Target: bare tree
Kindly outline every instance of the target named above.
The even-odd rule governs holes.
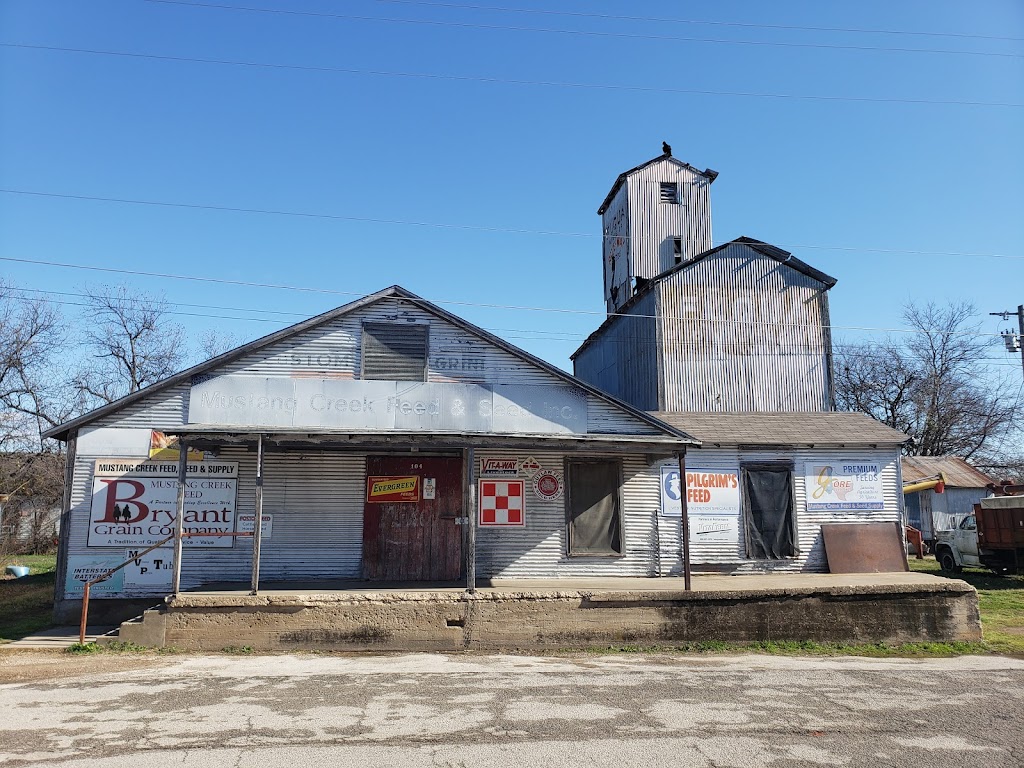
[[[1017,435],[1022,423],[1019,384],[997,376],[986,365],[986,351],[991,347],[974,321],[975,309],[967,303],[954,303],[944,306],[929,303],[922,305],[909,304],[904,310],[904,319],[915,332],[904,339],[845,346],[837,353],[836,398],[839,409],[862,411],[915,438],[907,452],[920,455],[954,455],[987,462]]]
[[[241,342],[235,334],[228,332],[222,332],[215,329],[209,329],[200,336],[199,343],[199,354],[200,362],[212,359],[238,346]]]
[[[48,303],[18,291],[8,284],[0,283],[0,410],[0,450],[22,450],[39,448],[38,434],[68,417],[75,409],[74,399],[60,383],[67,379],[55,370],[57,356],[64,346],[65,330],[62,316]]]
[[[88,306],[85,312],[85,341],[93,361],[74,378],[76,388],[97,403],[111,402],[128,394],[138,391],[171,375],[179,369],[186,357],[185,334],[181,326],[168,320],[167,315],[170,307],[163,297],[134,291],[124,285],[113,290],[86,289]]]

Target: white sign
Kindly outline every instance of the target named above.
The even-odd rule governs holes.
[[[255,513],[239,513],[237,516],[237,532],[242,533],[255,533],[255,522]],[[265,540],[271,538],[273,522],[273,515],[265,512],[261,517],[261,539]]]
[[[423,500],[434,500],[436,497],[436,478],[425,477],[423,480]]]
[[[125,592],[144,591],[166,592],[170,589],[174,565],[174,547],[160,547],[140,556],[145,548],[133,548],[125,551],[125,560],[132,560],[124,569],[123,583]]]
[[[881,473],[881,466],[878,462],[843,459],[829,462],[805,462],[804,467],[805,498],[807,511],[824,510],[871,510],[884,508],[884,494]]]
[[[191,423],[257,426],[276,426],[412,432],[463,432],[521,434],[587,434],[587,393],[575,387],[552,385],[425,383],[314,378],[261,377],[232,374],[194,382],[190,388],[189,419]]]
[[[480,474],[483,476],[502,476],[515,477],[519,475],[519,459],[514,457],[499,457],[495,458],[481,458],[480,463]]]
[[[712,469],[688,468],[686,486],[688,512],[691,518],[702,515],[740,516],[739,480],[739,469]],[[661,466],[661,482],[662,516],[680,517],[682,511],[678,466],[673,465]]]
[[[97,461],[94,476],[87,545],[91,547],[117,546],[144,549],[175,533],[178,482],[176,462],[140,461],[107,459]],[[184,531],[188,533],[233,533],[235,524],[234,514],[237,485],[237,462],[196,462],[188,465],[184,505]],[[183,539],[183,545],[189,547],[232,547],[233,541],[231,536],[193,536]]]
[[[738,545],[739,537],[739,516],[712,515],[714,516],[689,516],[690,539],[691,545],[698,546],[703,544],[722,543]]]

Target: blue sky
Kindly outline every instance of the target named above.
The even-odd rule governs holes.
[[[900,307],[906,300],[972,300],[982,312],[1015,308],[1024,298],[1024,108],[911,101],[1024,103],[1024,5],[1016,0],[834,3],[502,2],[494,6],[584,14],[521,13],[474,8],[472,0],[446,4],[373,0],[221,0],[210,4],[293,11],[272,13],[143,0],[0,0],[0,43],[51,48],[0,47],[0,187],[20,193],[0,193],[0,256],[334,290],[336,295],[124,276],[0,261],[0,274],[22,287],[66,292],[117,283],[167,294],[193,338],[212,326],[244,341],[395,282],[444,306],[563,367],[603,312],[599,205],[618,173],[658,154],[665,139],[682,160],[721,172],[712,189],[715,242],[746,234],[786,248],[839,280],[830,297],[835,326],[901,327]],[[428,226],[121,203],[31,195],[24,192],[289,212],[442,225]],[[682,91],[765,93],[896,101],[820,100],[687,93]],[[957,36],[841,32],[733,24],[931,32]],[[575,310],[558,313],[471,306],[495,304]],[[1002,254],[1012,258],[916,254],[903,251]],[[876,337],[878,333],[837,330],[838,339]],[[72,47],[141,57],[51,50]],[[246,67],[180,59],[247,61]],[[985,316],[985,329],[994,332],[1006,324]],[[1020,365],[994,348],[997,362]],[[623,15],[663,19],[655,21],[606,18]],[[587,89],[538,83],[589,84]]]

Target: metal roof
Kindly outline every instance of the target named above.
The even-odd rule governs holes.
[[[667,160],[680,167],[687,169],[708,179],[709,183],[714,181],[719,175],[717,171],[706,169],[702,171],[691,165],[679,160],[672,156],[663,154],[619,174],[597,212],[599,216],[603,214],[623,182],[628,176],[657,162]]]
[[[945,478],[947,487],[970,488],[982,488],[995,481],[970,465],[962,458],[954,456],[915,456],[902,458],[903,483],[912,483],[941,473]]]
[[[248,343],[176,374],[162,381],[103,406],[44,432],[41,437],[66,440],[69,432],[168,388],[191,381],[192,377],[215,369],[258,350],[387,298],[400,298],[514,355],[575,387],[628,413],[684,444],[697,444],[695,439],[671,425],[659,421],[647,413],[611,396],[549,363],[482,329],[397,285],[387,288]]]
[[[654,416],[683,430],[700,440],[704,447],[727,446],[794,446],[807,447],[820,445],[867,446],[881,445],[900,446],[909,441],[910,437],[877,421],[866,414],[850,412],[743,412],[651,412]]]
[[[744,245],[763,255],[800,272],[822,283],[829,290],[837,283],[837,279],[810,266],[787,251],[759,240],[744,235],[702,253],[691,259],[672,266],[667,270],[645,281],[632,297],[622,305],[616,313],[612,314],[569,356],[572,360],[584,349],[598,337],[617,319],[628,312],[630,307],[662,281],[675,274],[683,271],[733,245]]]

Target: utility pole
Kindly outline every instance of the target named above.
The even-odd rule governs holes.
[[[1014,333],[1008,329],[1002,332],[1002,335],[1007,351],[1015,353],[1020,353],[1022,343],[1024,343],[1024,305],[1018,305],[1016,313],[1018,321],[1018,333]],[[1000,316],[1004,321],[1009,319],[1014,314],[1011,310],[1002,312],[993,312],[988,314],[995,316]],[[1024,353],[1021,353],[1022,361],[1022,369],[1024,369]]]

